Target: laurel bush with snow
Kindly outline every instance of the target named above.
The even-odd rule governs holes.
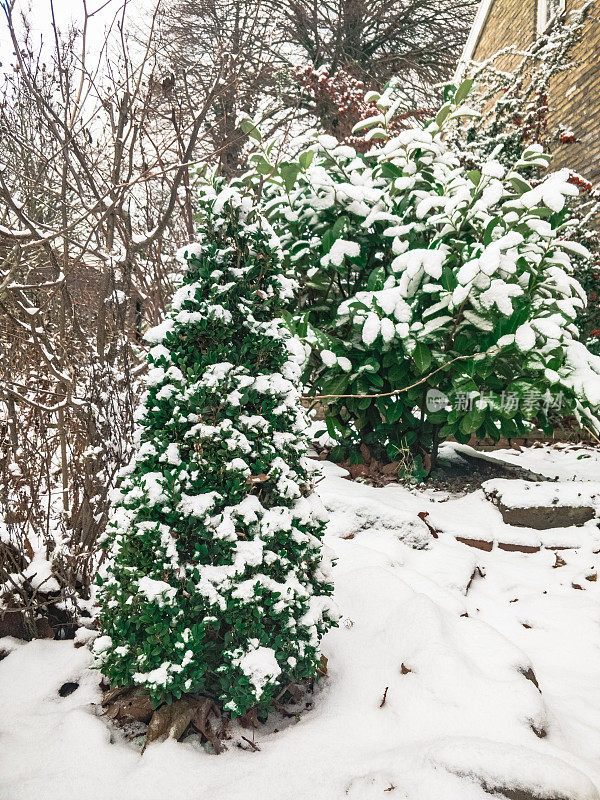
[[[579,188],[579,196],[571,205],[572,218],[567,234],[590,250],[593,257],[573,259],[574,274],[586,291],[589,303],[577,316],[576,323],[587,346],[596,355],[600,354],[600,307],[597,302],[600,258],[600,241],[598,221],[600,217],[600,192],[586,177],[575,172],[581,161],[577,154],[578,138],[570,128],[556,125],[554,121],[560,117],[555,106],[561,94],[550,91],[550,87],[565,79],[576,62],[576,44],[580,43],[594,10],[594,3],[588,0],[556,17],[544,33],[534,38],[525,50],[510,47],[514,61],[510,71],[498,68],[507,55],[506,49],[482,62],[463,65],[473,85],[468,102],[481,113],[467,125],[459,124],[446,131],[447,138],[460,153],[462,161],[478,168],[492,151],[500,162],[509,168],[518,159],[525,145],[538,141],[548,152],[560,145],[560,160],[571,167],[570,180]],[[528,170],[527,177],[536,182],[540,177],[539,169]],[[569,149],[574,149],[570,163]]]
[[[531,167],[548,165],[548,158],[536,144],[525,149],[509,169],[490,154],[479,170],[467,170],[444,140],[443,127],[459,117],[475,113],[464,102],[472,82],[466,81],[427,125],[389,136],[390,104],[381,97],[381,115],[360,125],[373,146],[363,155],[329,136],[316,136],[294,161],[271,164],[268,146],[253,157],[263,185],[263,206],[281,239],[289,264],[303,287],[291,324],[319,353],[315,389],[328,405],[328,431],[343,443],[363,442],[386,450],[391,458],[405,443],[428,449],[447,436],[466,442],[473,433],[495,439],[525,432],[532,420],[549,430],[552,416],[572,413],[597,429],[596,409],[600,401],[600,360],[577,341],[578,332],[573,321],[585,302],[585,292],[573,277],[572,255],[588,257],[583,247],[562,237],[569,217],[568,200],[577,193],[565,170],[551,174],[534,187],[523,176]],[[435,388],[449,399],[442,407],[428,408],[427,392]],[[257,184],[252,171],[244,181]]]
[[[98,579],[101,634],[94,644],[98,664],[113,686],[140,685],[158,702],[180,698],[183,694],[202,694],[220,701],[233,716],[267,709],[283,685],[315,676],[320,638],[335,621],[328,559],[320,547],[325,515],[313,491],[306,459],[306,416],[300,404],[300,373],[305,349],[291,336],[279,313],[292,294],[293,283],[283,275],[280,245],[270,225],[253,210],[253,200],[230,188],[219,193],[207,185],[202,203],[207,214],[200,243],[185,248],[187,271],[164,321],[146,335],[152,344],[144,398],[139,419],[135,457],[125,472],[105,538],[108,556]]]

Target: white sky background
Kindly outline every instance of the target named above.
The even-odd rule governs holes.
[[[16,0],[14,18],[18,19],[22,10],[26,13],[32,25],[32,38],[34,45],[40,42],[51,42],[53,37],[52,26],[52,17],[50,0]],[[124,6],[121,0],[87,0],[88,12],[98,11],[88,24],[88,52],[91,57],[95,48],[101,46],[106,28],[110,25],[115,15]],[[54,0],[54,12],[57,25],[65,34],[72,25],[80,26],[83,19],[83,0]],[[147,20],[151,20],[151,10],[155,5],[156,0],[129,0],[127,13],[131,25],[134,18],[136,25],[142,25]],[[0,59],[3,69],[9,68],[13,60],[13,48],[8,34],[4,12],[0,8]]]

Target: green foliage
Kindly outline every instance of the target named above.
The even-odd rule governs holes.
[[[318,395],[358,395],[326,398],[329,433],[341,443],[338,456],[361,441],[392,458],[393,448],[405,441],[422,453],[449,436],[466,443],[473,434],[497,438],[525,433],[534,421],[548,431],[553,417],[573,413],[596,429],[600,364],[578,341],[574,320],[585,303],[585,293],[572,275],[571,251],[579,246],[564,239],[569,214],[567,201],[577,192],[565,170],[549,176],[532,188],[525,176],[549,162],[538,145],[522,147],[509,167],[497,160],[493,152],[474,170],[468,169],[443,137],[442,127],[458,117],[477,113],[463,103],[473,83],[467,79],[456,91],[448,91],[442,111],[423,129],[416,128],[376,143],[363,156],[329,136],[319,136],[298,155],[309,165],[297,171],[293,187],[290,174],[273,174],[263,183],[263,208],[282,241],[289,269],[294,271],[302,287],[291,326],[314,350],[311,378]],[[382,121],[373,117],[371,130],[387,128],[390,117],[386,112]],[[431,406],[432,390],[448,400]],[[252,171],[244,179],[249,185],[258,183]]]
[[[312,490],[306,463],[305,416],[301,407],[298,382],[305,351],[292,337],[280,316],[282,305],[291,298],[294,285],[282,272],[280,247],[270,225],[253,210],[253,199],[228,188],[219,193],[207,185],[200,243],[186,248],[187,271],[164,322],[146,335],[153,344],[139,425],[136,455],[123,477],[106,538],[108,558],[98,579],[101,634],[95,645],[99,665],[114,686],[142,685],[157,703],[197,693],[217,699],[234,715],[268,709],[281,686],[316,675],[319,640],[336,618],[330,599],[332,587],[320,544],[325,516]]]
[[[594,9],[594,3],[587,0],[556,20],[542,36],[536,36],[524,51],[513,49],[514,63],[510,71],[498,68],[507,55],[502,51],[481,63],[468,65],[469,78],[464,81],[461,87],[469,86],[471,104],[482,113],[467,125],[461,123],[447,130],[447,140],[465,165],[478,166],[491,156],[509,169],[525,148],[535,142],[551,153],[558,146],[562,164],[570,162],[569,148],[573,146],[570,180],[580,189],[580,195],[570,202],[570,221],[562,234],[585,245],[592,255],[573,259],[574,274],[585,290],[589,301],[585,308],[580,309],[575,321],[582,340],[593,354],[600,355],[600,305],[597,301],[599,290],[600,239],[598,233],[600,221],[600,195],[589,181],[577,174],[581,168],[580,145],[575,133],[562,125],[557,127],[554,120],[561,120],[561,110],[552,104],[560,94],[551,88],[561,83],[576,63],[575,45],[580,42]],[[540,154],[540,163],[531,163],[522,173],[533,186],[542,178],[550,157]],[[518,192],[527,191],[517,177],[514,184]],[[460,88],[453,99],[458,103]]]

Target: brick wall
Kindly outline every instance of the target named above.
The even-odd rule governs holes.
[[[476,61],[483,61],[507,46],[515,44],[525,49],[534,39],[536,28],[536,0],[492,0],[486,23],[476,44],[472,58]],[[498,61],[498,67],[509,70],[509,64],[505,58],[504,63]]]
[[[556,169],[566,166],[594,183],[600,182],[600,0],[594,0],[586,24],[582,38],[571,51],[572,68],[552,79],[549,97],[549,131],[553,132],[560,127],[571,129],[577,140],[571,143],[562,143],[556,139],[552,146],[554,158],[551,168]],[[474,50],[473,57],[474,61],[482,61],[507,46],[513,44],[525,48],[532,42],[536,34],[537,0],[493,0],[487,20]],[[567,12],[582,6],[584,0],[567,0]],[[508,70],[512,66],[508,57],[503,61],[499,59],[497,66]]]
[[[600,182],[600,0],[596,0],[591,9],[581,41],[576,44],[571,53],[573,67],[553,80],[549,100],[551,112],[549,118],[550,130],[560,125],[570,128],[576,136],[577,142],[562,144],[558,141],[553,147],[556,168],[567,165],[594,183]],[[580,0],[567,0],[567,10],[580,7]]]

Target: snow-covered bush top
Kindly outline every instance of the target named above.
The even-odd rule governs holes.
[[[411,391],[386,397],[331,398],[329,430],[344,439],[355,437],[393,449],[402,441],[451,436],[467,440],[473,431],[494,437],[516,435],[531,418],[546,426],[550,408],[560,396],[562,413],[572,411],[596,428],[595,410],[600,402],[600,361],[579,344],[573,321],[586,296],[572,274],[571,254],[587,256],[584,248],[563,238],[569,215],[567,200],[577,193],[566,170],[551,174],[533,188],[522,175],[532,166],[547,165],[548,158],[536,144],[525,149],[510,169],[503,166],[492,154],[476,172],[462,168],[458,155],[444,143],[443,124],[473,111],[463,104],[472,82],[467,81],[424,129],[414,128],[389,138],[386,104],[366,133],[373,145],[363,156],[329,136],[320,136],[293,161],[271,165],[269,147],[253,158],[264,184],[263,204],[302,287],[295,328],[323,352],[317,383],[320,394],[381,394],[404,388],[434,373]],[[449,396],[448,406],[432,412],[426,408],[427,389],[436,388]],[[518,402],[503,408],[499,400],[513,394]],[[461,408],[455,401],[456,395],[467,396]],[[258,182],[252,171],[244,180]]]
[[[230,188],[218,194],[207,186],[201,243],[185,247],[187,271],[165,321],[146,335],[153,345],[140,417],[136,454],[124,477],[107,532],[108,558],[99,578],[102,634],[96,644],[99,664],[114,686],[142,684],[156,701],[178,698],[184,693],[199,693],[220,700],[235,716],[253,707],[267,708],[281,685],[315,675],[320,637],[334,621],[328,565],[321,552],[324,513],[312,491],[306,460],[305,415],[300,403],[299,378],[305,353],[278,315],[294,284],[283,276],[279,243],[270,225],[253,210],[253,201]]]
[[[467,125],[459,123],[446,132],[447,140],[461,153],[461,160],[476,168],[495,150],[497,160],[509,168],[517,160],[525,145],[537,142],[549,152],[557,149],[562,163],[571,167],[571,179],[581,193],[571,205],[571,220],[567,236],[584,244],[592,252],[592,258],[574,259],[574,274],[583,286],[590,301],[587,307],[579,312],[576,321],[582,339],[594,354],[600,354],[600,308],[597,304],[600,256],[599,220],[600,216],[600,191],[588,180],[589,176],[576,174],[582,166],[578,136],[568,127],[555,124],[562,118],[557,106],[563,95],[555,89],[565,81],[573,81],[577,60],[577,44],[581,42],[595,11],[594,0],[587,0],[569,7],[564,14],[557,15],[546,31],[533,39],[525,50],[512,46],[504,49],[482,62],[463,65],[474,87],[468,102],[481,113]],[[529,170],[533,181],[539,180],[539,170]]]

